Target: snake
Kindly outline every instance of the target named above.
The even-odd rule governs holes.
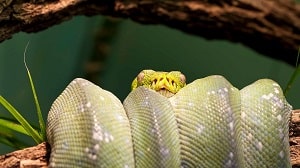
[[[91,167],[102,168],[191,168],[195,167],[206,168],[290,168],[289,124],[292,107],[287,101],[278,83],[270,79],[260,79],[240,90],[236,88],[221,75],[213,75],[197,79],[187,85],[185,75],[178,71],[167,72],[150,70],[142,70],[134,79],[131,86],[131,91],[122,103],[115,95],[83,78],[77,78],[72,81],[53,103],[48,114],[47,123],[47,139],[51,147],[50,157],[48,166],[60,168],[74,167],[87,168]]]

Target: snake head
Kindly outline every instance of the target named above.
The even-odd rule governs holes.
[[[186,85],[186,80],[185,75],[178,71],[165,72],[149,70],[142,70],[133,81],[132,84],[131,89],[133,90],[138,87],[141,86],[154,90],[167,97],[170,97],[177,93],[178,91]]]

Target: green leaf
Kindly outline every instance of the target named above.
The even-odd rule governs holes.
[[[14,107],[5,99],[0,95],[0,102],[14,117],[23,127],[27,132],[35,141],[36,143],[40,143],[44,140],[36,130],[28,123]]]
[[[21,141],[10,129],[2,128],[0,127],[1,128],[0,131],[0,143],[4,144],[8,146],[12,147],[16,149],[21,149],[29,146],[29,144],[24,143],[22,139]]]
[[[23,128],[23,126],[18,123],[14,121],[10,120],[9,119],[0,117],[0,126],[1,130],[5,129],[6,128],[11,130],[14,131],[30,136],[27,131]]]
[[[38,119],[40,127],[40,134],[42,138],[42,140],[46,140],[46,129],[44,120],[42,114],[41,110],[37,96],[34,85],[31,75],[26,63],[26,53],[29,43],[30,42],[28,42],[25,49],[24,54],[24,62],[25,68],[26,68],[30,83],[33,95],[36,108],[38,117]]]
[[[298,63],[300,52],[300,46],[298,50],[298,54],[297,58],[295,71],[293,73],[289,81],[287,86],[286,87],[284,91],[284,94],[286,97],[289,91],[292,87],[294,83],[295,82],[297,77],[300,73],[300,65],[299,67]]]

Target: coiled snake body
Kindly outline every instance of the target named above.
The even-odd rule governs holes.
[[[222,76],[211,76],[196,80],[186,86],[184,75],[177,71],[168,72],[157,72],[150,70],[143,70],[132,83],[132,91],[122,104],[113,94],[97,86],[86,80],[78,78],[72,81],[53,104],[48,115],[47,128],[47,137],[51,146],[50,167],[75,167],[148,168],[166,167],[170,168],[189,167],[212,168],[230,167],[243,168],[249,167],[254,168],[286,168],[291,167],[290,162],[288,134],[289,119],[292,108],[287,102],[279,85],[274,81],[267,79],[261,79],[239,91],[235,88]]]

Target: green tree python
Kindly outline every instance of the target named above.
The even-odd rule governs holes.
[[[49,167],[77,167],[86,168],[90,167],[105,168],[156,168],[160,167],[173,168],[191,168],[195,167],[204,168],[284,168],[291,167],[290,162],[288,130],[289,121],[292,108],[286,100],[279,85],[270,79],[261,79],[240,90],[232,86],[224,77],[216,75],[198,79],[186,85],[184,76],[180,71],[164,72],[158,72],[151,70],[142,70],[132,83],[132,90],[122,104],[118,98],[109,92],[84,79],[78,78],[72,81],[53,104],[48,115],[47,124],[47,137],[51,147]]]

